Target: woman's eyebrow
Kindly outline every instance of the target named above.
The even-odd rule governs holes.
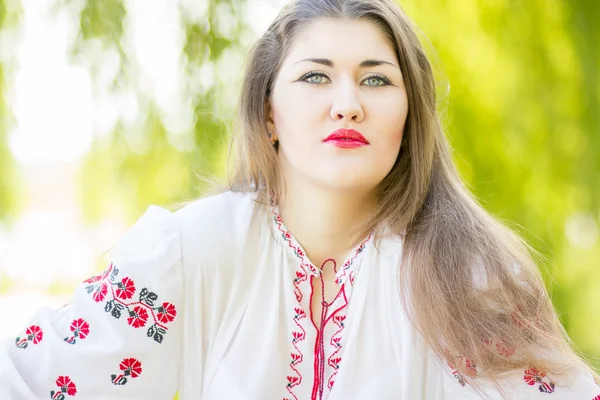
[[[381,60],[370,59],[362,61],[359,67],[362,68],[366,68],[383,65],[390,65],[399,68],[398,66],[392,63]],[[305,59],[295,62],[294,65],[301,62],[311,62],[327,66],[332,68],[334,67],[334,63],[332,60],[320,58],[311,58]]]

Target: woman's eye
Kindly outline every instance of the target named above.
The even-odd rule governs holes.
[[[382,76],[371,76],[364,80],[364,82],[367,82],[367,86],[386,86],[390,84],[389,80],[385,78]]]
[[[305,75],[300,79],[309,83],[316,84],[324,83],[325,80],[328,79],[327,76],[321,73],[316,73],[312,72]]]
[[[325,74],[316,72],[309,72],[300,79],[302,81],[313,84],[317,84],[330,83],[329,78]],[[381,86],[386,86],[391,84],[389,80],[383,76],[375,75],[367,78],[363,81],[366,86],[374,87]]]

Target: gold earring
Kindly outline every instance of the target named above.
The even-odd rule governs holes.
[[[275,145],[277,143],[278,139],[276,135],[277,134],[273,132],[269,132],[269,137],[272,144]]]

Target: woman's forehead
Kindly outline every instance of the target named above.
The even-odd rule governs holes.
[[[285,64],[292,66],[304,59],[325,59],[332,60],[334,64],[349,63],[359,64],[368,59],[374,59],[397,65],[397,60],[393,45],[381,29],[375,24],[369,21],[353,19],[339,19],[323,18],[311,22],[299,30],[292,42]]]

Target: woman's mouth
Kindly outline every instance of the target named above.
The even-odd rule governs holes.
[[[368,140],[359,132],[353,129],[338,129],[333,132],[326,138],[322,141],[328,143],[340,148],[356,148],[365,146],[369,144]]]

